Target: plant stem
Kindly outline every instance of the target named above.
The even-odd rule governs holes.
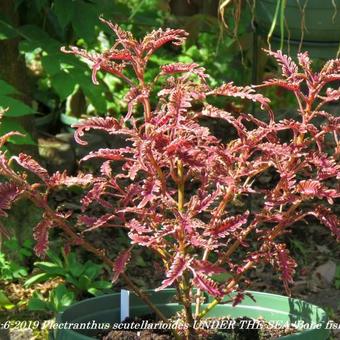
[[[191,296],[190,291],[191,293],[191,288],[189,280],[187,273],[184,273],[182,282],[183,286],[183,299],[184,310],[188,327],[185,332],[185,335],[188,340],[190,339],[190,335],[194,335],[194,329],[193,324],[194,326],[194,320],[191,307]]]
[[[150,122],[151,118],[151,108],[149,100],[146,98],[143,100],[143,104],[145,116],[145,121],[146,123]]]
[[[235,240],[233,244],[229,247],[225,254],[222,255],[221,259],[220,259],[216,262],[221,263],[225,262],[236,250],[237,250],[241,243],[241,242],[242,239],[242,242],[254,228],[257,225],[254,223],[252,223],[242,232],[241,239],[240,241],[240,239]]]
[[[181,160],[178,160],[177,163],[177,173],[179,181],[178,182],[178,211],[181,212],[184,210],[184,172],[183,165]]]
[[[283,0],[277,0],[277,2],[275,10],[273,19],[271,25],[270,29],[267,36],[267,42],[270,50],[271,50],[271,46],[270,42],[273,32],[274,32],[277,21],[279,14],[280,7]]]
[[[253,260],[249,260],[243,267],[240,273],[241,274],[236,275],[229,283],[226,288],[226,293],[225,295],[229,294],[232,290],[237,284],[239,280],[244,274],[246,272],[250,269],[252,268],[255,263],[255,261]],[[221,298],[215,298],[198,316],[199,320],[203,317],[218,304],[221,300]],[[269,236],[267,240],[272,241],[281,234],[282,229],[284,229],[286,225],[278,224],[272,231]],[[289,216],[290,214],[294,212],[301,203],[301,201],[297,201],[296,203],[291,206],[288,210],[286,214]],[[260,249],[260,251],[264,249],[266,246],[266,244],[263,244]]]
[[[110,258],[106,256],[104,251],[96,248],[88,242],[73,231],[67,222],[66,223],[62,217],[56,215],[52,209],[48,206],[44,199],[40,197],[36,197],[36,193],[33,193],[30,198],[38,206],[42,207],[49,217],[52,220],[60,227],[71,240],[73,240],[87,251],[92,253],[102,260],[106,264],[111,268],[115,267],[114,266],[114,262]],[[159,317],[159,319],[166,323],[169,321],[163,314],[151,301],[148,296],[133,283],[126,273],[122,273],[121,275],[123,279],[131,291],[133,291],[145,304],[149,306],[152,311]],[[173,335],[176,340],[180,340],[182,338],[177,334],[176,330],[172,330]]]
[[[231,191],[229,188],[224,196],[219,205],[211,221],[211,224],[214,225],[214,224],[218,218],[220,218],[224,211],[227,204],[233,197],[232,189]],[[197,289],[196,299],[196,303],[195,312],[196,318],[200,313],[201,293],[201,289]],[[207,260],[209,253],[209,247],[212,241],[211,237],[208,242],[207,247],[204,252],[202,259],[203,260]]]
[[[182,285],[182,289],[183,295],[181,299],[183,303],[186,320],[188,327],[185,332],[186,339],[189,339],[194,330],[193,325],[194,321],[191,308],[191,291],[190,280],[187,273],[183,273]],[[182,212],[184,211],[185,181],[183,164],[181,160],[177,160],[177,165],[178,187],[178,211]],[[180,230],[179,239],[179,243],[180,251],[185,255],[186,251],[185,246],[185,234],[183,230]]]
[[[149,157],[152,164],[156,170],[158,176],[161,182],[162,192],[164,195],[166,191],[166,180],[164,174],[162,170],[157,163],[155,159],[151,150],[149,150]]]

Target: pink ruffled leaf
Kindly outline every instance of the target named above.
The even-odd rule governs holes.
[[[249,213],[247,210],[246,212],[240,215],[233,216],[225,219],[222,222],[212,229],[206,232],[210,234],[210,233],[216,237],[220,238],[224,237],[229,234],[233,233],[247,223]]]
[[[101,158],[112,161],[117,161],[124,160],[125,158],[125,154],[131,152],[129,148],[112,149],[106,148],[108,149],[100,149],[96,151],[92,151],[86,156],[81,159],[81,161],[86,161],[93,158]]]
[[[49,179],[49,175],[46,169],[44,168],[36,161],[30,156],[22,153],[21,153],[17,156],[13,157],[19,165],[33,173],[46,183],[48,183]]]
[[[174,45],[178,46],[184,43],[188,34],[187,32],[181,29],[172,29],[168,28],[164,30],[162,29],[155,30],[145,36],[142,42],[142,50],[149,55],[151,54],[165,44],[170,42]]]
[[[15,201],[20,195],[22,191],[21,190],[15,183],[11,182],[7,182],[3,183],[0,183],[0,216],[7,216],[7,213],[4,211],[10,209],[12,205]]]
[[[211,279],[206,275],[199,273],[194,273],[194,277],[192,281],[194,285],[195,286],[200,289],[215,297],[221,297],[225,294],[219,288],[217,283]]]
[[[77,143],[83,145],[87,145],[88,143],[80,138],[84,136],[85,132],[89,131],[90,129],[99,130],[103,130],[110,134],[115,133],[116,133],[121,130],[122,126],[121,125],[118,121],[117,119],[110,117],[102,118],[104,117],[96,117],[85,120],[73,125],[72,127],[76,129],[75,135],[74,136]]]
[[[184,272],[188,267],[190,263],[191,262],[180,253],[178,252],[175,257],[173,262],[166,274],[167,279],[163,280],[161,287],[156,288],[156,291],[159,291],[169,286],[179,278]]]
[[[272,261],[274,260],[276,265],[277,265],[281,273],[281,278],[283,282],[287,295],[291,295],[290,294],[289,284],[293,283],[293,276],[295,272],[295,268],[297,265],[296,261],[289,255],[289,252],[285,244],[273,244],[274,248],[274,250],[270,255]]]
[[[330,211],[332,210],[323,206],[319,205],[320,206],[317,206],[315,210],[308,213],[309,214],[314,216],[319,219],[321,223],[327,227],[334,235],[339,242],[340,240],[340,219]]]
[[[48,236],[50,228],[52,228],[53,224],[53,222],[48,216],[44,216],[42,220],[36,226],[33,231],[33,236],[36,241],[36,244],[34,248],[35,252],[39,257],[43,257],[48,249],[49,243]]]
[[[98,218],[84,215],[79,217],[78,220],[79,222],[85,224],[88,228],[84,231],[87,232],[92,231],[96,229],[101,228],[105,226],[109,226],[110,224],[109,222],[117,216],[109,213],[105,214]]]
[[[90,174],[79,174],[76,176],[68,176],[66,171],[62,172],[57,171],[50,177],[48,181],[48,185],[51,187],[58,186],[78,186],[82,187],[87,186],[93,183],[94,177]]]
[[[4,226],[0,221],[0,236],[4,238],[2,239],[10,239],[10,235],[11,236],[7,229]]]
[[[93,185],[93,186],[81,200],[82,206],[82,211],[85,211],[89,206],[92,202],[94,202],[98,203],[104,207],[108,209],[112,209],[112,206],[113,205],[101,198],[106,193],[105,191],[107,184],[106,182],[98,182]]]
[[[306,71],[304,72],[310,73],[311,71],[311,62],[308,51],[306,51],[302,53],[298,53],[298,56],[297,54],[299,65]]]
[[[131,248],[130,248],[121,252],[117,257],[114,262],[113,271],[112,283],[115,283],[118,279],[121,274],[125,271],[127,265],[131,258]]]
[[[170,64],[161,66],[161,75],[171,75],[179,73],[190,73],[198,75],[200,78],[204,79],[208,77],[208,76],[209,75],[205,74],[205,70],[203,67],[199,67],[199,65],[195,63],[188,63],[190,64],[182,63],[172,63],[174,64]]]
[[[292,58],[284,54],[279,50],[275,52],[276,51],[264,50],[266,51],[268,55],[273,56],[281,67],[282,71],[282,75],[286,77],[290,77],[298,72],[298,68],[296,64],[292,59]]]
[[[190,266],[190,267],[194,268],[194,271],[197,272],[207,275],[223,273],[227,271],[225,269],[214,264],[206,260],[194,260]]]
[[[233,82],[228,82],[230,83],[226,83],[210,92],[210,94],[224,96],[236,97],[244,99],[244,98],[252,101],[260,103],[262,107],[267,107],[270,101],[269,99],[265,97],[261,94],[255,93],[255,91],[252,87],[248,86],[243,87],[234,85]]]
[[[142,187],[142,191],[141,193],[142,199],[138,205],[137,208],[144,208],[148,203],[153,201],[156,197],[157,193],[159,193],[160,189],[160,181],[152,178],[150,179],[144,180],[144,183]]]

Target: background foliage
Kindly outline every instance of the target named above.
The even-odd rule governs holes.
[[[156,0],[130,1],[114,0],[4,0],[0,6],[0,47],[5,55],[0,60],[0,106],[9,108],[1,128],[1,133],[14,129],[23,132],[28,132],[25,137],[12,137],[13,142],[23,144],[34,144],[38,136],[37,129],[46,133],[55,133],[60,131],[60,114],[64,113],[77,118],[87,115],[120,115],[126,107],[121,99],[125,91],[120,81],[108,75],[103,76],[98,86],[92,85],[88,67],[82,62],[60,52],[60,46],[71,44],[94,51],[100,51],[110,45],[112,39],[107,28],[100,24],[98,18],[101,14],[107,19],[117,22],[124,28],[132,31],[137,37],[160,26],[183,27],[191,33],[189,41],[184,47],[182,51],[169,47],[158,56],[152,59],[152,66],[146,78],[150,79],[165,62],[176,59],[179,52],[184,52],[184,56],[180,57],[180,61],[192,61],[201,62],[208,70],[213,78],[218,75],[221,81],[233,79],[237,82],[244,83],[248,81],[249,75],[247,68],[240,67],[242,62],[240,46],[235,38],[221,32],[217,17],[217,1],[195,1],[189,9],[183,3],[179,6],[178,1]],[[249,14],[245,13],[245,20],[241,22],[241,32],[246,30]],[[43,121],[51,121],[47,128]],[[195,9],[194,15],[191,7]]]
[[[146,75],[147,80],[153,78],[161,65],[172,62],[197,62],[206,68],[211,77],[212,86],[232,80],[241,86],[251,82],[252,50],[251,13],[248,9],[241,12],[237,36],[223,30],[217,16],[218,0],[190,0],[191,6],[184,0],[1,0],[0,7],[0,107],[8,108],[0,128],[0,135],[12,130],[16,130],[25,133],[24,137],[12,136],[11,141],[20,149],[29,148],[32,153],[38,153],[41,136],[51,138],[67,130],[61,121],[62,113],[75,119],[86,116],[101,116],[110,115],[116,117],[126,112],[126,104],[122,99],[126,91],[120,81],[108,75],[99,75],[100,85],[95,86],[91,83],[90,68],[76,58],[60,53],[60,46],[75,45],[93,51],[100,51],[108,47],[113,39],[110,32],[98,19],[101,14],[107,19],[118,23],[138,37],[155,28],[162,27],[185,28],[191,36],[181,49],[167,46],[151,59],[149,71]],[[45,265],[38,264],[32,254],[32,245],[28,239],[38,213],[25,203],[17,208],[16,217],[21,221],[20,225],[14,219],[11,226],[18,238],[3,242],[0,254],[0,273],[3,279],[14,284],[32,278],[50,278],[54,275],[63,278],[63,282],[57,282],[50,293],[31,296],[30,306],[32,310],[46,310],[59,311],[75,299],[83,298],[101,288],[109,287],[109,277],[95,264],[96,273],[92,273],[98,286],[80,282],[81,272],[86,270],[89,260],[81,254],[70,253],[76,273],[70,273],[64,255],[47,257]],[[143,280],[149,263],[145,264],[141,255],[132,270],[134,274],[140,272],[138,285],[147,286]],[[271,94],[271,99],[287,109],[291,99],[280,90]],[[14,304],[5,296],[0,285],[0,309],[14,308]],[[124,243],[124,235],[115,235],[117,245],[111,246],[117,254]],[[234,102],[224,103],[228,110],[243,110]],[[302,254],[307,246],[305,242],[291,247]],[[232,21],[233,13],[228,12],[230,32],[235,28]],[[338,289],[340,280],[338,265],[335,283]],[[66,198],[60,194],[55,199],[58,203]],[[16,258],[12,256],[17,248],[21,249]],[[152,256],[146,253],[148,262],[152,263]],[[60,245],[56,243],[54,250],[59,252]],[[159,270],[152,267],[150,276]],[[316,241],[312,240],[308,246],[312,248]],[[273,68],[267,66],[266,71],[272,72]],[[74,193],[68,199],[74,202]]]

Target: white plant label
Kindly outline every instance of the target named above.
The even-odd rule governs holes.
[[[123,289],[122,289],[120,293],[120,321],[123,322],[128,316],[129,318],[130,304],[130,291]]]

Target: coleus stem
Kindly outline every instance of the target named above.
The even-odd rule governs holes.
[[[210,225],[214,225],[216,221],[220,218],[224,211],[228,203],[232,200],[233,196],[233,191],[230,187],[226,192],[217,209],[210,222]],[[196,297],[196,301],[195,312],[196,318],[198,317],[200,313],[201,295],[202,293],[200,287],[197,291]],[[203,262],[207,260],[209,255],[209,248],[211,244],[212,240],[211,236],[209,240],[208,239],[207,247],[204,251],[202,258]]]
[[[188,327],[185,333],[186,339],[189,339],[190,335],[194,330],[193,325],[194,321],[191,308],[191,287],[190,280],[187,273],[184,271],[181,281],[182,289],[181,289],[183,297],[182,298],[186,320]],[[184,210],[185,194],[185,180],[184,169],[182,161],[179,158],[177,161],[177,172],[178,182],[177,186],[178,198],[178,212],[182,214]],[[179,230],[179,251],[182,252],[185,258],[186,252],[185,235],[184,230]]]
[[[253,260],[249,260],[242,268],[241,272],[232,278],[228,284],[225,289],[226,295],[229,294],[238,283],[241,277],[248,271],[252,268],[255,263]],[[222,298],[216,298],[201,312],[199,314],[197,318],[198,320],[202,318],[215,307],[221,302]],[[271,232],[268,238],[268,241],[273,241],[274,239],[282,234],[282,230],[286,227],[282,224],[278,224]],[[301,203],[301,200],[292,205],[286,214],[289,215],[293,213],[297,209]],[[260,251],[267,247],[267,243],[264,243],[261,248]],[[233,247],[233,251],[236,250],[236,247]],[[233,254],[230,250],[229,255]]]
[[[226,292],[231,292],[234,287],[235,287],[239,280],[247,271],[253,267],[255,261],[250,260],[243,267],[241,271],[241,275],[236,275],[228,284],[226,288]],[[202,318],[218,304],[221,300],[221,298],[216,298],[200,313],[196,306],[196,316],[198,320]],[[241,243],[241,240],[236,240],[228,249],[226,253],[223,255],[219,261],[229,259],[232,254],[237,250]],[[283,224],[279,224],[275,227],[274,227],[267,240],[271,242],[280,235],[282,230],[286,226]],[[242,241],[244,241],[251,231],[256,227],[256,223],[252,223],[254,224],[250,224],[242,234]],[[302,201],[297,201],[290,207],[286,213],[287,217],[291,214],[298,208]],[[304,134],[300,133],[298,137],[298,143],[302,143],[304,138]],[[294,157],[289,163],[289,166],[292,166],[295,161]],[[275,190],[278,190],[280,186],[280,180],[276,186]],[[261,251],[267,245],[263,245],[260,250]]]
[[[40,198],[35,192],[30,195],[30,199],[38,206],[42,207],[46,214],[58,225],[71,240],[82,247],[87,251],[93,254],[104,262],[110,268],[114,268],[114,262],[110,258],[105,255],[105,251],[98,249],[90,244],[90,243],[73,231],[69,224],[61,217],[56,215],[54,211],[48,206],[44,199]],[[168,320],[155,304],[151,301],[147,295],[134,284],[126,273],[122,273],[121,276],[130,290],[136,294],[157,316],[161,320],[167,324]],[[171,330],[176,340],[180,340],[181,338],[175,330]]]

